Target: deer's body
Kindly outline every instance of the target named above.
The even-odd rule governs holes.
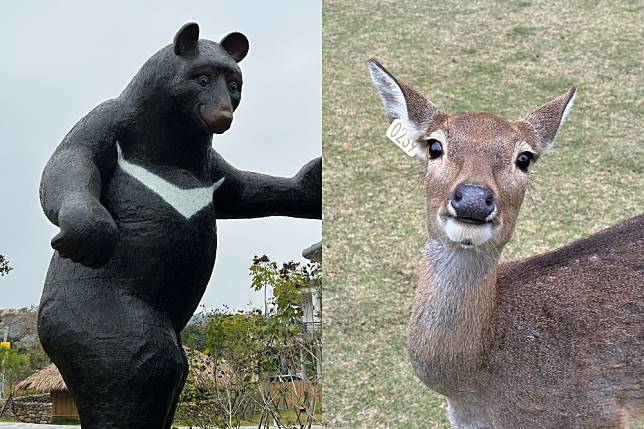
[[[424,269],[413,308],[408,335],[408,349],[415,372],[425,384],[448,398],[450,421],[454,427],[464,429],[494,428],[511,429],[625,428],[630,417],[644,417],[644,214],[550,253],[506,264],[498,264],[501,251],[512,235],[529,180],[528,173],[535,161],[549,148],[574,99],[576,88],[529,114],[524,120],[509,122],[489,113],[449,116],[372,60],[368,66],[389,119],[399,119],[427,165],[427,240]]]
[[[644,214],[618,225],[549,253],[497,266],[493,261],[461,274],[455,279],[440,278],[440,262],[427,261],[428,268],[419,287],[409,330],[408,348],[415,370],[425,384],[449,398],[451,420],[458,428],[620,428],[629,417],[644,414],[644,292]],[[464,266],[475,267],[465,249],[440,249],[440,243],[429,243],[430,255],[435,257],[444,251],[443,261],[461,259]],[[445,281],[461,282],[447,285]]]

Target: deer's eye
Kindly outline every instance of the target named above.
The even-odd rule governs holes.
[[[526,152],[528,151],[520,153],[516,160],[516,164],[518,168],[525,172],[527,172],[530,162],[534,157],[534,154],[531,152]]]
[[[443,149],[442,145],[439,140],[434,139],[430,139],[427,141],[428,147],[428,154],[430,159],[435,159],[439,157],[443,154]]]

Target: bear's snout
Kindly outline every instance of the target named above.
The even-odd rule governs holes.
[[[215,133],[220,134],[226,131],[230,128],[233,118],[233,113],[231,108],[212,105],[205,105],[201,104],[199,108],[199,117],[210,131]]]

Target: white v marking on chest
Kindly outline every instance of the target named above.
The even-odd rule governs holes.
[[[188,189],[182,189],[170,183],[164,179],[138,165],[132,164],[124,159],[120,146],[117,143],[118,161],[119,167],[125,172],[136,179],[152,191],[157,194],[183,216],[188,219],[211,203],[212,203],[214,191],[222,184],[225,178],[222,178],[209,187],[203,187]]]

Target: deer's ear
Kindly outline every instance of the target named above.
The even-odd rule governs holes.
[[[542,151],[548,149],[553,145],[556,134],[566,119],[574,103],[577,89],[573,86],[564,94],[533,111],[521,122],[527,125],[530,130],[535,133],[539,141],[539,150]]]
[[[435,120],[440,109],[430,102],[426,100],[423,96],[402,82],[398,80],[375,59],[370,59],[368,62],[369,71],[373,82],[379,93],[386,114],[391,122],[395,119],[400,119],[409,137],[414,140],[419,139],[430,124]]]

